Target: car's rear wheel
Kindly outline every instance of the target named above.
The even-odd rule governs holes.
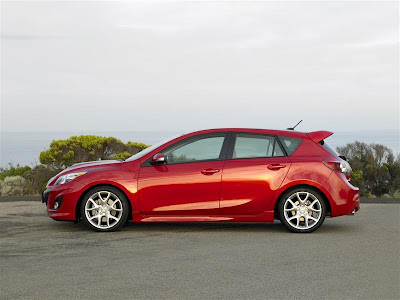
[[[129,213],[129,206],[126,197],[118,190],[109,186],[100,186],[89,191],[81,202],[81,216],[87,226],[96,231],[113,231],[117,230],[126,223]]]
[[[307,188],[299,188],[286,192],[283,196],[279,204],[279,211],[280,219],[283,225],[292,232],[301,233],[307,233],[312,232],[319,228],[324,221],[326,213],[326,206],[323,198],[317,191]]]

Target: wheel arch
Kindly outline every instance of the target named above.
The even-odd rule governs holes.
[[[289,191],[299,188],[308,188],[313,190],[321,194],[327,209],[326,215],[329,216],[331,215],[331,205],[329,200],[326,194],[319,188],[315,186],[308,184],[297,184],[287,188],[280,192],[280,193],[275,203],[274,208],[274,215],[275,219],[279,219],[279,204],[283,196],[284,195]]]
[[[102,183],[104,184],[99,183],[89,187],[83,191],[77,202],[75,209],[76,222],[77,220],[78,222],[81,216],[80,210],[80,206],[84,197],[88,194],[91,190],[100,186],[108,186],[114,188],[118,190],[126,197],[129,207],[129,211],[128,220],[132,220],[132,204],[130,200],[125,191],[122,190],[122,189],[115,185],[108,183]]]

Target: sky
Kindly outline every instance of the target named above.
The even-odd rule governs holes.
[[[296,2],[248,1],[227,2],[223,1],[62,2],[3,2],[1,4],[1,130],[26,132],[35,131],[125,131],[190,130],[207,128],[242,127],[283,129],[294,125],[302,118],[299,130],[394,130],[399,128],[399,2],[321,1]]]

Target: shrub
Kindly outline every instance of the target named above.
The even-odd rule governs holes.
[[[118,160],[122,159],[123,160],[124,160],[130,157],[131,155],[132,157],[132,154],[126,151],[125,152],[116,154],[117,155],[114,155],[113,159]]]
[[[353,168],[352,177],[352,183],[360,188],[360,192],[361,196],[370,196],[375,195],[378,197],[386,196],[388,195],[392,196],[400,191],[400,153],[395,157],[391,149],[379,144],[368,144],[360,142],[354,142],[342,147],[338,147],[337,150],[340,154],[345,156]]]
[[[28,179],[29,185],[29,190],[31,194],[39,194],[46,189],[47,181],[48,183],[49,179],[56,175],[61,170],[55,169],[51,169],[43,165],[39,165],[35,167],[32,170]]]
[[[79,162],[111,159],[118,158],[116,159],[124,158],[124,159],[148,147],[147,145],[140,143],[129,142],[125,144],[120,140],[113,137],[105,137],[90,135],[82,135],[80,136],[73,136],[64,140],[53,140],[50,145],[50,148],[40,153],[40,162],[52,170],[60,170]]]
[[[21,166],[18,164],[14,167],[13,165],[9,164],[8,168],[0,168],[0,180],[3,180],[7,177],[12,176],[20,176],[26,178],[31,170],[32,169],[28,166]]]
[[[27,180],[24,178],[20,176],[9,176],[4,178],[5,179],[0,181],[0,191],[1,196],[17,196],[26,195],[27,193]]]

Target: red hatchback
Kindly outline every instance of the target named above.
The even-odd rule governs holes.
[[[91,228],[98,231],[113,231],[124,225],[129,218],[134,222],[271,222],[278,219],[292,232],[311,232],[320,227],[326,216],[335,217],[359,211],[359,190],[349,182],[351,171],[350,165],[323,141],[333,133],[325,131],[306,133],[288,130],[240,129],[235,128],[204,130],[179,136],[141,151],[125,161],[99,161],[75,164],[51,179],[43,196],[49,216],[56,220],[82,220]]]

